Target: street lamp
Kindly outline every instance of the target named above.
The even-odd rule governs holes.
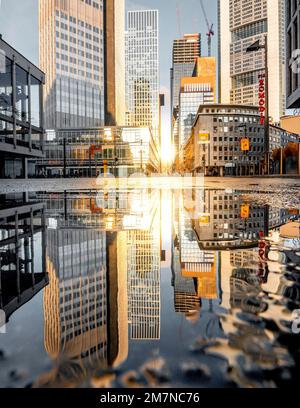
[[[264,44],[260,44],[260,40],[258,40],[246,49],[246,53],[252,52],[256,52],[262,49],[266,50],[265,51],[265,90],[264,94],[265,102],[265,118],[264,122],[265,132],[264,149],[265,173],[269,175],[270,167],[270,156],[269,152],[270,148],[269,120],[269,84],[268,61],[268,37],[269,36],[265,35],[265,40]]]

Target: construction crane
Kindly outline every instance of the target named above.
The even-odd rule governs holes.
[[[178,1],[176,7],[177,15],[177,19],[178,33],[180,37],[182,36],[181,23],[181,19],[180,6]]]
[[[213,24],[210,24],[208,19],[207,15],[203,2],[203,0],[200,0],[201,7],[205,18],[208,30],[207,35],[206,33],[208,40],[208,55],[210,58],[211,54],[211,47],[212,37],[215,35],[214,28]]]

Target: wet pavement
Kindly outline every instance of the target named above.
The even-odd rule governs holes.
[[[252,182],[211,179],[202,186],[181,188],[168,185],[129,187],[103,188],[91,180],[53,180],[10,182],[1,185],[0,230],[0,387],[206,387],[287,387],[299,384],[300,310],[300,208],[298,180],[262,180]]]

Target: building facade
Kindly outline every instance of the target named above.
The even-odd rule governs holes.
[[[264,126],[260,124],[260,117],[258,108],[252,106],[228,105],[209,105],[200,107],[194,123],[192,135],[184,147],[181,157],[183,167],[190,170],[199,172],[204,171],[206,175],[251,175],[262,174],[265,146],[264,142],[265,132]],[[289,143],[299,144],[299,135],[290,133],[278,127],[270,125],[270,146],[269,155],[273,158],[273,152],[284,147]],[[248,147],[244,150],[243,144],[246,140]],[[272,166],[271,170],[276,171]],[[274,161],[271,166],[275,165]]]
[[[171,112],[173,113],[174,108],[179,105],[179,96],[181,84],[181,79],[185,77],[190,77],[193,75],[196,59],[201,56],[201,34],[185,34],[183,38],[178,39],[174,40],[173,45],[172,65],[171,72]]]
[[[253,0],[246,2],[242,0],[219,0],[218,4],[219,18],[219,102],[226,104],[241,104],[258,106],[258,90],[259,76],[265,72],[265,58],[263,49],[253,53],[246,53],[248,47],[258,40],[263,45],[267,35],[268,41],[269,98],[269,108],[271,120],[277,124],[285,110],[285,32],[285,5],[283,0],[263,0],[259,1]]]
[[[104,20],[105,60],[105,125],[116,125],[123,126],[126,124],[125,119],[126,106],[125,99],[125,20],[125,0],[106,0],[104,3]]]
[[[216,103],[216,62],[215,58],[201,57],[202,58],[197,58],[194,70],[194,77],[182,78],[179,98],[178,119],[178,145],[177,142],[177,138],[175,138],[176,151],[179,151],[189,138],[191,134],[192,127],[200,105],[211,104]]]
[[[44,126],[43,113],[43,85],[45,81],[44,73],[31,63],[8,44],[0,37],[0,178],[26,178],[28,174],[28,161],[43,157]]]
[[[172,139],[175,156],[178,152],[179,146],[179,101],[181,86],[181,82],[182,78],[192,77],[193,75],[197,58],[201,56],[201,34],[186,34],[181,38],[177,39],[173,42],[172,65],[170,72],[171,84],[171,115]]]
[[[127,125],[134,126],[147,126],[151,129],[155,141],[159,144],[159,15],[157,10],[141,10],[139,11],[129,11],[127,14],[127,24],[125,36],[126,72],[126,89]]]
[[[300,22],[300,3],[296,1],[288,0],[286,2],[286,12],[287,42],[286,46],[287,52],[287,59],[286,63],[287,69],[287,108],[300,108],[300,38],[299,32]]]
[[[105,107],[104,54],[104,16],[102,0],[86,1],[77,0],[73,1],[55,1],[39,0],[39,53],[40,65],[46,74],[45,101],[45,127],[49,129],[100,126],[104,124]]]
[[[159,168],[159,156],[157,147],[149,128],[117,127],[99,127],[101,128],[81,129],[64,129],[47,132],[47,140],[45,144],[45,157],[37,162],[36,176],[41,177],[96,177],[101,174],[109,173],[118,176],[128,176],[137,172],[157,172]]]
[[[300,136],[300,115],[287,115],[289,116],[285,116],[281,117],[280,123],[280,127],[286,130],[291,133],[299,134]]]

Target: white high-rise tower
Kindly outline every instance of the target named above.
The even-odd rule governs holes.
[[[268,58],[269,80],[269,108],[271,119],[275,122],[279,122],[280,118],[284,113],[285,102],[285,5],[285,0],[219,0],[218,4],[219,20],[219,101],[226,104],[231,103],[235,104],[258,105],[258,77],[265,71],[264,49],[256,52],[246,53],[246,49],[257,40],[264,44],[265,36],[268,35]]]
[[[125,53],[126,55],[126,102],[128,111],[127,116],[127,124],[133,126],[148,126],[152,130],[154,138],[158,143],[159,135],[159,15],[158,10],[141,10],[137,11],[129,11],[127,15],[127,24]]]

